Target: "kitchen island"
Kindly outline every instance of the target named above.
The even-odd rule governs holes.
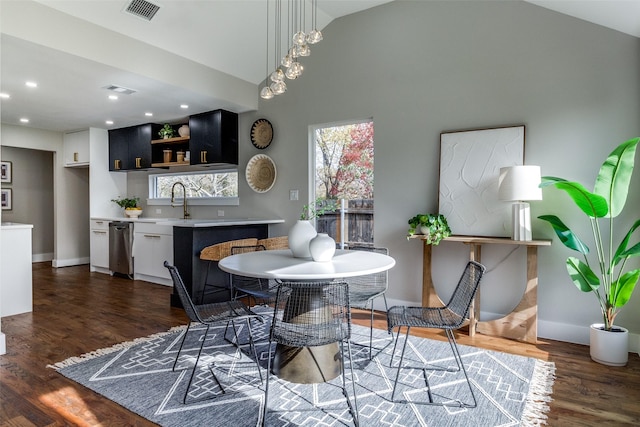
[[[133,278],[163,285],[172,286],[171,278],[163,264],[165,260],[177,267],[190,294],[199,296],[203,285],[208,264],[199,259],[200,251],[207,246],[226,241],[249,237],[262,238],[269,237],[269,224],[283,223],[284,219],[262,218],[179,219],[173,218],[157,218],[91,217],[91,270],[109,274],[109,223],[115,221],[130,222],[133,226],[133,240],[131,251],[133,257],[134,271]],[[210,280],[223,282],[228,280],[228,275],[211,265]],[[182,306],[176,293],[171,296],[171,306]]]
[[[196,303],[212,302],[216,299],[203,301],[199,300],[208,268],[210,267],[208,279],[210,283],[228,283],[229,275],[220,270],[216,264],[209,266],[208,262],[200,261],[200,252],[206,247],[214,244],[232,240],[254,237],[260,239],[269,237],[269,224],[284,223],[283,219],[266,219],[252,218],[230,219],[208,221],[184,220],[172,223],[173,229],[174,264],[180,273],[188,292]],[[181,307],[181,303],[177,294],[174,292],[171,297],[171,306]],[[229,299],[228,295],[221,293],[217,295],[210,295],[209,298]]]

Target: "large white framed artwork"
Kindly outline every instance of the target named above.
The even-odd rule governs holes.
[[[443,132],[441,138],[439,197],[439,213],[445,215],[453,234],[469,236],[502,237],[510,237],[511,223],[511,204],[498,200],[498,178],[501,167],[523,165],[524,159],[525,125],[474,130]]]

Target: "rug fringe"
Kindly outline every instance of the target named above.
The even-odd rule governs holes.
[[[52,364],[47,365],[47,368],[51,368],[59,371],[64,368],[69,367],[88,360],[104,355],[109,354],[129,348],[139,343],[163,337],[170,334],[186,329],[187,325],[171,327],[168,331],[156,333],[146,337],[137,338],[131,341],[119,343],[109,347],[96,350],[78,356],[74,356],[62,361]]]
[[[551,395],[553,386],[555,379],[555,363],[537,359],[535,365],[533,375],[531,380],[529,393],[526,400],[526,404],[523,413],[521,426],[526,427],[536,427],[548,424],[546,413],[550,409],[548,403],[552,401]]]

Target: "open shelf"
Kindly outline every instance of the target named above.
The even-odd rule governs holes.
[[[190,165],[190,162],[188,161],[185,161],[181,162],[177,162],[157,163],[152,163],[151,167],[166,167],[175,166]]]
[[[176,137],[164,139],[160,139],[152,140],[151,142],[152,146],[154,144],[177,144],[181,143],[188,142],[190,138],[191,137],[187,136],[185,137]]]

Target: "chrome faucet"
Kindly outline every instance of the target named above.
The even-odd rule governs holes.
[[[183,219],[187,219],[190,215],[188,212],[187,207],[187,199],[186,188],[184,184],[182,182],[178,181],[173,184],[171,190],[171,206],[174,207],[182,206],[183,208]],[[182,186],[183,192],[183,202],[180,206],[180,204],[174,204],[175,196],[174,192],[175,190],[176,185],[178,185]]]

